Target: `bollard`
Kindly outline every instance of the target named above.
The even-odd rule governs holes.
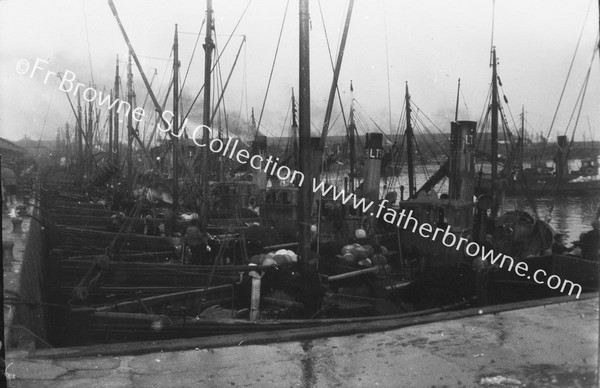
[[[23,232],[22,227],[22,225],[23,219],[16,217],[10,219],[13,225],[13,228],[12,233],[15,234],[20,234]]]
[[[252,279],[251,299],[250,320],[252,321],[256,321],[259,319],[260,311],[259,307],[260,303],[260,295],[261,279],[262,275],[258,274],[258,272],[254,271],[250,271],[249,275]]]
[[[5,240],[2,242],[3,250],[3,267],[9,267],[11,266],[11,262],[14,261],[13,250],[14,246],[14,242]]]

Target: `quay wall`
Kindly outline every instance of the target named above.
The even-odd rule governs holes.
[[[53,270],[49,261],[49,241],[48,237],[49,221],[43,210],[43,201],[40,197],[40,186],[36,184],[33,208],[30,219],[29,230],[26,237],[25,250],[23,254],[18,293],[22,300],[15,308],[15,317],[11,331],[12,343],[18,347],[31,347],[33,342],[35,348],[47,348],[55,342],[54,333],[56,327],[53,323],[61,314],[53,304],[52,296],[53,282]]]

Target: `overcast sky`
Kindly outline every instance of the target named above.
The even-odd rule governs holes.
[[[362,130],[376,130],[369,116],[386,132],[396,130],[402,111],[405,82],[408,82],[413,102],[440,127],[447,132],[455,111],[457,79],[462,79],[459,119],[479,120],[488,93],[491,75],[489,64],[492,29],[493,0],[356,0],[339,85],[346,113],[350,104],[350,79],[354,84],[354,96],[359,104],[364,122]],[[17,140],[25,134],[34,138],[54,138],[58,127],[74,120],[65,94],[59,91],[57,78],[52,78],[44,85],[44,70],[32,78],[16,73],[17,60],[25,59],[32,63],[38,58],[48,61],[47,69],[56,72],[73,71],[82,83],[94,80],[97,89],[112,88],[115,58],[126,59],[127,48],[106,0],[0,0],[0,136]],[[589,66],[598,29],[598,2],[590,0],[497,0],[495,7],[494,44],[497,48],[503,89],[515,120],[524,104],[528,130],[546,132],[551,122],[581,30],[582,39],[552,138],[565,128]],[[153,90],[162,97],[171,72],[170,56],[175,23],[179,25],[182,80],[189,65],[197,33],[205,16],[206,1],[114,0],[119,14],[149,78],[156,72]],[[286,4],[286,0],[253,0],[222,58],[221,69],[223,80],[227,77],[244,34],[246,42],[226,93],[225,106],[233,124],[238,116],[245,120],[251,107],[255,107],[257,119],[262,105]],[[348,3],[341,0],[321,0],[322,15],[317,1],[311,1],[311,71],[312,123],[321,129],[332,76],[322,17],[335,58]],[[280,135],[290,108],[291,88],[298,89],[298,0],[290,0],[282,39],[262,122],[265,133]],[[592,130],[596,130],[595,139],[600,141],[600,66],[596,55],[576,137],[590,139]],[[247,5],[248,0],[213,0],[217,46],[222,48]],[[184,106],[189,108],[189,98],[198,92],[203,82],[203,63],[202,37],[192,61],[184,92]],[[146,95],[138,72],[134,71],[135,87],[140,107]],[[193,108],[192,123],[201,123],[201,102]],[[337,119],[334,133],[341,133],[342,121]],[[332,116],[337,117],[340,108],[337,103]]]

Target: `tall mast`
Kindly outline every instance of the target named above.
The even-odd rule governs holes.
[[[71,153],[70,146],[71,148],[70,137],[69,125],[68,121],[65,125],[65,153],[67,165],[67,171],[70,171],[70,166],[72,162],[71,157]]]
[[[298,130],[297,115],[296,102],[293,87],[292,89],[292,117],[291,136],[292,160],[291,167],[295,169],[299,169],[298,141]]]
[[[109,138],[108,139],[108,149],[109,161],[112,162],[113,160],[113,130],[114,126],[113,117],[113,109],[109,109],[108,114],[109,115],[108,120],[109,125],[108,134]],[[109,93],[110,97],[110,101],[112,102],[114,98],[113,94],[113,90],[111,89]]]
[[[598,343],[597,368],[596,372],[597,376],[597,383],[599,383],[600,385],[600,322],[599,320],[598,331]],[[598,0],[598,8],[599,24],[598,26],[600,30],[600,0]],[[596,220],[600,219],[600,209],[599,209],[596,215]],[[598,276],[598,288],[600,294],[600,276]],[[598,54],[600,60],[600,40],[598,43],[598,47],[599,51]],[[597,275],[600,275],[600,268],[599,266]],[[593,138],[592,141],[593,143]]]
[[[318,174],[322,165],[322,154],[324,150],[329,127],[332,110],[338,83],[339,75],[341,68],[348,32],[353,8],[354,0],[350,0],[342,37],[336,62],[326,110],[323,127],[319,143],[318,156],[318,165],[314,167],[316,172],[315,176],[318,176]]]
[[[224,166],[224,159],[223,155],[218,157],[219,163],[219,182],[221,182],[225,181]],[[219,113],[219,118],[218,134],[219,140],[223,140],[223,132],[221,124],[221,117]]]
[[[204,79],[203,123],[204,127],[203,140],[203,144],[209,144],[209,129],[211,124],[210,120],[211,112],[211,79],[212,51],[214,48],[214,44],[212,40],[213,18],[212,0],[207,0],[206,23],[206,33],[204,46],[205,54]],[[202,148],[202,167],[201,172],[202,198],[201,217],[207,220],[208,212],[208,158],[209,154],[207,148]]]
[[[458,119],[459,102],[460,90],[460,77],[458,80],[457,95],[456,100],[455,117],[455,123]]]
[[[88,123],[86,137],[86,147],[88,151],[86,156],[87,160],[88,172],[88,176],[92,175],[93,157],[93,108],[92,101],[89,101],[88,106]],[[90,89],[92,86],[91,81],[90,83]]]
[[[410,198],[415,194],[416,190],[415,180],[414,173],[414,165],[413,158],[414,154],[413,147],[413,139],[414,139],[412,126],[411,119],[410,96],[408,88],[408,84],[406,83],[405,99],[406,109],[406,116],[407,124],[405,133],[406,137],[407,151],[407,165],[408,169],[409,189],[408,198]]]
[[[180,65],[178,55],[178,29],[176,23],[175,28],[173,50],[174,55],[173,68],[173,132],[175,136],[172,139],[173,180],[172,196],[173,202],[173,210],[178,210],[179,192],[178,186],[179,182],[178,144],[179,122],[179,69]]]
[[[521,128],[520,155],[520,164],[521,168],[522,168],[524,160],[524,145],[525,137],[524,132],[525,134],[524,125],[524,105],[522,105],[521,120]]]
[[[307,175],[305,182],[300,188],[299,237],[300,240],[299,249],[301,260],[308,262],[310,255],[311,233],[311,224],[310,219],[312,202],[310,188],[312,180],[311,156],[310,111],[310,52],[309,35],[310,27],[309,0],[300,0],[299,3],[299,142],[301,171]]]
[[[252,153],[255,155],[259,155],[263,158],[260,164],[260,168],[252,168],[252,183],[256,185],[260,189],[264,189],[267,187],[268,177],[265,166],[264,160],[266,159],[267,145],[267,137],[261,134],[259,130],[257,130],[257,124],[255,118],[254,111],[254,107],[252,107],[251,112],[251,133],[255,134],[254,136],[254,140],[252,144]]]
[[[354,102],[352,80],[350,88],[352,96],[349,118],[349,124],[347,132],[350,162],[349,181],[349,188],[350,192],[354,192],[355,166],[356,161],[355,146],[355,139],[356,127],[354,117],[354,111],[353,104]]]
[[[128,136],[127,141],[127,161],[128,169],[127,173],[128,181],[131,182],[133,177],[133,157],[132,153],[133,133],[133,100],[134,96],[133,87],[132,60],[130,51],[128,59],[128,64],[127,71],[128,69],[127,83],[128,93],[127,95],[129,107],[127,118],[127,132]]]
[[[81,98],[81,94],[78,89],[78,114],[77,118],[76,141],[76,149],[77,165],[81,172],[83,167],[83,142],[82,135],[83,131],[82,124],[82,117]]]
[[[83,111],[83,115],[82,140],[83,138],[82,145],[82,159],[83,175],[87,177],[89,172],[88,167],[88,163],[87,159],[89,151],[88,148],[88,127],[89,123],[88,116],[88,108],[84,102]]]
[[[141,79],[145,86],[149,96],[153,103],[158,116],[162,124],[169,128],[169,124],[163,117],[163,107],[159,102],[151,87],[150,83],[147,78],[139,60],[123,26],[118,15],[118,12],[114,4],[113,0],[108,0],[109,5],[119,27],[135,63]],[[141,149],[151,162],[153,164],[155,164],[155,160],[149,156],[149,154],[139,136],[134,132],[133,134]],[[197,192],[201,192],[194,176],[184,163],[182,166],[184,171],[185,171],[192,182],[195,189],[197,189]],[[167,133],[171,139],[174,135],[170,131]]]
[[[56,150],[59,155],[64,152],[61,142],[62,144],[61,133],[61,128],[59,127],[58,126],[57,131],[55,143]]]
[[[496,216],[498,209],[498,197],[496,191],[496,185],[498,170],[497,160],[498,150],[498,113],[499,109],[497,79],[497,63],[495,46],[492,49],[492,91],[491,134],[491,184],[493,199],[492,216]]]
[[[118,108],[119,104],[115,104],[113,108],[113,114],[114,126],[113,124],[114,134],[113,138],[114,144],[114,161],[117,166],[119,166],[119,113]],[[117,54],[116,62],[116,66],[114,88],[114,99],[116,100],[120,98],[120,83],[119,60]]]

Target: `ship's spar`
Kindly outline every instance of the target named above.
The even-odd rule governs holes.
[[[123,35],[131,55],[142,78],[144,84],[159,116],[161,121],[168,129],[170,126],[163,117],[164,110],[158,101],[145,74],[133,47],[121,22],[116,8],[112,0],[108,0],[109,5]],[[201,201],[206,202],[207,198],[206,194],[207,190],[200,188],[193,175],[185,163],[181,163],[181,165],[193,184],[192,187],[196,189]],[[143,143],[135,131],[131,134],[138,143],[144,153],[153,164],[153,168],[157,169],[156,162],[149,155]],[[170,131],[167,132],[172,142],[176,138],[175,134]]]

